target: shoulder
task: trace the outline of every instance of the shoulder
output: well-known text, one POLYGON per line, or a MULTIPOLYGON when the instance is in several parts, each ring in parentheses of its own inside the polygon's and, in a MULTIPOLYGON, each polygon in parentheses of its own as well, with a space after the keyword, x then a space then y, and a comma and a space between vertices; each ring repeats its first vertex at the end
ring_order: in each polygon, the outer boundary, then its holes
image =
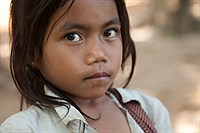
MULTIPOLYGON (((25 132, 23 131, 30 132, 35 132, 43 130, 46 126, 46 125, 51 126, 51 121, 55 121, 54 115, 55 115, 53 111, 49 111, 49 109, 45 110, 43 110, 35 106, 32 106, 27 109, 27 110, 19 112, 13 115, 4 121, 0 126, 0 131, 4 133, 5 132, 25 132)), ((47 127, 46 130, 48 129, 47 127)), ((59 121, 58 119, 57 121, 59 121)))
POLYGON ((1 127, 0 127, 2 132, 17 132, 15 131, 20 132, 21 130, 21 132, 25 131, 29 132, 33 132, 35 128, 35 122, 32 123, 32 121, 34 121, 35 116, 37 116, 38 109, 35 107, 31 107, 27 109, 27 110, 19 112, 13 115, 4 121, 1 125, 1 127))
POLYGON ((127 102, 133 100, 135 100, 139 102, 144 110, 148 115, 154 124, 157 130, 160 131, 172 131, 171 123, 170 120, 168 111, 161 101, 158 99, 152 96, 150 96, 138 91, 130 89, 117 88, 118 91, 122 97, 123 101, 123 102, 127 102))

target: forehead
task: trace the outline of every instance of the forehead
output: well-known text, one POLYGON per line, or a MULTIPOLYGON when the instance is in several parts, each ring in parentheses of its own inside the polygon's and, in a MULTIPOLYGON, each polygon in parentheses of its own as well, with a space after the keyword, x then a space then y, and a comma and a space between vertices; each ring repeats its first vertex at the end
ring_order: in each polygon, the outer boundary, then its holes
POLYGON ((89 16, 94 17, 98 17, 96 18, 101 19, 103 17, 111 15, 117 14, 116 9, 116 5, 114 1, 115 0, 74 0, 74 2, 72 6, 70 8, 68 12, 68 15, 71 15, 71 17, 76 16, 80 16, 80 15, 84 17, 89 16))
POLYGON ((115 18, 119 18, 117 9, 116 4, 114 0, 74 0, 72 4, 70 6, 71 1, 66 3, 64 6, 60 7, 58 11, 55 12, 52 19, 51 24, 56 22, 56 23, 55 27, 59 27, 65 23, 68 22, 75 22, 88 24, 95 25, 103 23, 110 20, 111 19, 115 18))

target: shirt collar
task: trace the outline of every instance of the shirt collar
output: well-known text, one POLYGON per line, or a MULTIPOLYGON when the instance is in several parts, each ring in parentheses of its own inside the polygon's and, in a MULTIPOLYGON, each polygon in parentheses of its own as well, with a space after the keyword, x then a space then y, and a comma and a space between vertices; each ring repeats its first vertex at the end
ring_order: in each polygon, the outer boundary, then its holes
MULTIPOLYGON (((83 121, 86 125, 89 125, 83 116, 74 106, 70 105, 69 110, 64 106, 60 106, 54 107, 55 110, 63 122, 63 123, 67 125, 70 121, 75 120, 79 120, 83 121)), ((129 91, 124 90, 126 89, 120 88, 116 88, 119 93, 120 94, 122 98, 122 102, 125 103, 129 102, 133 100, 135 100, 139 102, 140 97, 136 94, 138 93, 129 93, 129 91)), ((54 93, 45 85, 44 88, 45 90, 45 94, 51 96, 56 97, 60 97, 58 96, 54 93)), ((65 101, 66 103, 68 102, 66 101, 65 101)), ((108 92, 110 95, 109 91, 108 92)), ((133 89, 132 91, 134 91, 133 89)))
MULTIPOLYGON (((129 102, 133 100, 140 102, 139 101, 140 98, 139 95, 136 94, 138 93, 128 93, 130 92, 123 88, 116 88, 117 92, 118 91, 122 98, 122 102, 125 103, 129 102)), ((134 91, 136 90, 132 90, 130 91, 134 91)))
MULTIPOLYGON (((74 106, 70 105, 69 107, 69 111, 68 108, 64 106, 60 106, 54 107, 55 110, 65 125, 67 125, 70 121, 75 120, 80 120, 84 122, 84 123, 88 125, 88 124, 84 117, 83 116, 74 106)), ((45 94, 49 96, 58 97, 59 99, 59 96, 58 96, 50 90, 49 89, 45 84, 44 88, 45 90, 45 94)), ((65 102, 68 104, 66 100, 65 102)))

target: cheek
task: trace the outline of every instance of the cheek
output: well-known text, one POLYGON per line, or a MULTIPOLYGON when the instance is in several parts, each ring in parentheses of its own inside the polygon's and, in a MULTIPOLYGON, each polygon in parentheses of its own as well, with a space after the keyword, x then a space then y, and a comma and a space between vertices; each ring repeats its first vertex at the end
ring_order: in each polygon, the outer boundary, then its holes
POLYGON ((48 49, 44 49, 43 53, 44 53, 42 58, 40 62, 40 67, 39 67, 41 72, 46 79, 51 80, 55 77, 55 78, 60 76, 61 70, 63 70, 63 69, 65 65, 65 63, 69 63, 67 62, 66 62, 64 57, 65 57, 62 52, 57 52, 56 50, 48 49))
POLYGON ((69 87, 65 85, 73 85, 76 80, 76 73, 71 73, 73 72, 77 72, 79 71, 75 69, 77 68, 70 63, 71 61, 61 58, 57 54, 56 58, 55 56, 50 60, 46 58, 44 58, 41 66, 41 72, 46 79, 53 84, 61 89, 66 90, 64 89, 69 87))
POLYGON ((111 50, 112 58, 112 64, 116 66, 112 66, 115 67, 113 68, 120 69, 122 61, 122 43, 121 42, 119 43, 114 47, 116 48, 111 48, 114 50, 111 50))
POLYGON ((123 50, 123 46, 121 42, 121 40, 117 46, 115 54, 116 58, 116 61, 117 59, 121 66, 122 58, 123 52, 122 54, 123 50))

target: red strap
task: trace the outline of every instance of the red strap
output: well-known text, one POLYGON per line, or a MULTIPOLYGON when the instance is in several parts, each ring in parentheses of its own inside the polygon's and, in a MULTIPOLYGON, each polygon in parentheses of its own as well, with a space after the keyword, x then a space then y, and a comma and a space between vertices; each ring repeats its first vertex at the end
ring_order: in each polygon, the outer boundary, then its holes
POLYGON ((157 133, 157 132, 153 124, 148 116, 142 108, 139 102, 134 100, 130 101, 131 102, 124 103, 122 102, 122 98, 118 91, 115 89, 109 89, 109 93, 110 91, 118 100, 123 107, 127 109, 130 115, 134 118, 138 125, 142 128, 145 133, 157 133))

